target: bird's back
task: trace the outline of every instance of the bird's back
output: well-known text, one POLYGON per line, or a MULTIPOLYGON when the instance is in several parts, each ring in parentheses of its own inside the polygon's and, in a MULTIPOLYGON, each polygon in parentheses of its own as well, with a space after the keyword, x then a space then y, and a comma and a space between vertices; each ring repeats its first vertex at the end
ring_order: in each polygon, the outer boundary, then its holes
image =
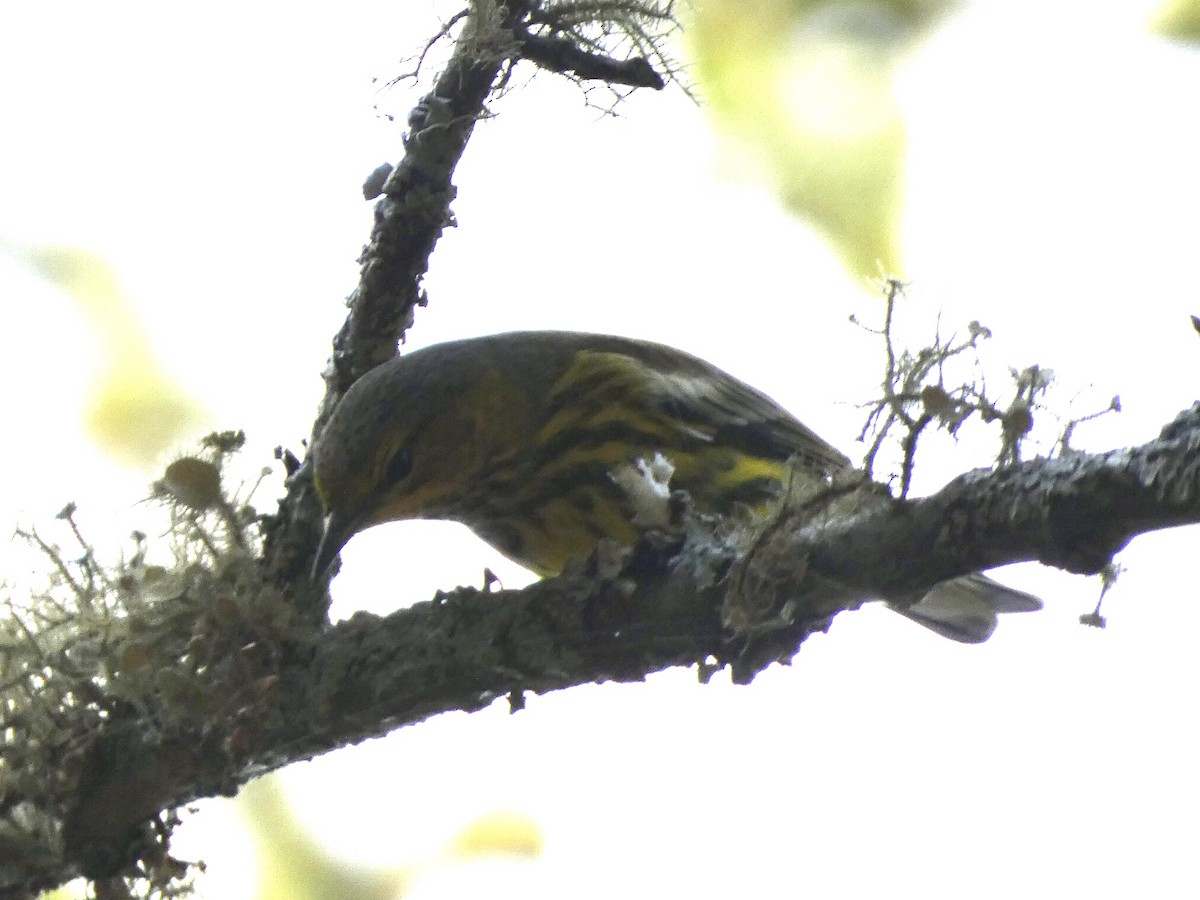
POLYGON ((602 537, 632 543, 640 531, 627 489, 615 476, 619 468, 661 455, 675 468, 668 487, 685 490, 698 511, 728 514, 739 504, 758 506, 777 495, 792 465, 822 476, 849 464, 846 458, 765 395, 710 364, 670 347, 612 336, 555 332, 515 332, 431 347, 420 354, 442 353, 447 366, 457 357, 462 382, 475 385, 506 371, 513 377, 494 377, 498 384, 520 383, 525 407, 537 413, 513 418, 503 412, 514 406, 511 397, 481 422, 479 440, 509 447, 508 451, 484 454, 485 464, 473 475, 476 489, 450 514, 519 561, 542 573, 559 571, 568 559, 586 557, 602 537))

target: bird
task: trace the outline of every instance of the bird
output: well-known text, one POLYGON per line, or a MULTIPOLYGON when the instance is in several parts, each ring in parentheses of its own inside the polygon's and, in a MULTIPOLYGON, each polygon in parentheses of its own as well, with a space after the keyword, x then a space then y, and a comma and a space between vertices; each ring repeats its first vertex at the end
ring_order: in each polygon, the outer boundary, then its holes
MULTIPOLYGON (((631 546, 654 524, 637 495, 637 484, 657 489, 665 473, 672 491, 682 490, 696 513, 730 515, 740 508, 765 509, 778 498, 790 473, 799 470, 821 480, 851 468, 850 460, 767 395, 704 360, 668 345, 612 335, 558 331, 515 331, 436 344, 392 358, 359 377, 337 404, 313 448, 314 484, 326 515, 313 569, 314 578, 324 575, 352 535, 377 524, 409 518, 460 521, 506 556, 543 577, 556 575, 574 561, 585 561, 605 540, 631 546)), ((917 603, 891 607, 938 634, 967 644, 985 641, 996 627, 997 613, 1036 611, 1041 600, 977 573, 938 583, 917 603)))

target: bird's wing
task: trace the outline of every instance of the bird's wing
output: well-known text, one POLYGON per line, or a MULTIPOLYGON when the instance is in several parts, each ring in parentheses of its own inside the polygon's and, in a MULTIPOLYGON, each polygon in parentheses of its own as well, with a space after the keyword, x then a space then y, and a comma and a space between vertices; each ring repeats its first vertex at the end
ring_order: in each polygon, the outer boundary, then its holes
POLYGON ((671 369, 654 368, 649 374, 652 394, 670 415, 709 435, 714 443, 733 447, 752 456, 781 461, 797 456, 801 462, 827 473, 846 468, 851 464, 846 457, 768 396, 716 367, 688 357, 688 364, 671 369))

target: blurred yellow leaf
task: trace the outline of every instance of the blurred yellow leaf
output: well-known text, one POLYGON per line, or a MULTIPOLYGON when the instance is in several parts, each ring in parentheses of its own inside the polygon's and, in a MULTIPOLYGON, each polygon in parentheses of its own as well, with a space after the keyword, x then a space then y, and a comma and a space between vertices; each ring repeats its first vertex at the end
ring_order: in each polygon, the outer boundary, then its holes
POLYGON ((1200 41, 1200 0, 1165 0, 1151 19, 1151 31, 1181 41, 1194 43, 1200 41))
POLYGON ((325 900, 329 898, 355 898, 359 900, 391 900, 403 896, 409 878, 402 869, 371 869, 364 866, 353 866, 333 857, 296 819, 277 778, 268 776, 251 782, 239 792, 238 802, 257 840, 261 873, 258 894, 261 900, 325 900))
POLYGON ((110 266, 96 254, 79 248, 40 246, 27 251, 33 266, 44 278, 62 288, 78 306, 103 351, 103 371, 94 379, 85 420, 90 435, 104 451, 127 465, 148 466, 203 426, 206 416, 188 394, 163 371, 130 303, 110 266))
POLYGON ((703 0, 696 4, 691 40, 709 100, 720 121, 748 144, 773 181, 784 204, 825 233, 853 275, 904 274, 896 234, 901 209, 905 127, 893 97, 892 82, 898 62, 950 5, 946 0, 862 3, 813 2, 809 0, 767 0, 750 4, 738 0, 703 0))
POLYGON ((450 851, 451 855, 458 858, 498 855, 532 858, 540 855, 544 846, 544 836, 537 824, 527 816, 512 812, 494 812, 479 818, 465 828, 455 839, 450 851))

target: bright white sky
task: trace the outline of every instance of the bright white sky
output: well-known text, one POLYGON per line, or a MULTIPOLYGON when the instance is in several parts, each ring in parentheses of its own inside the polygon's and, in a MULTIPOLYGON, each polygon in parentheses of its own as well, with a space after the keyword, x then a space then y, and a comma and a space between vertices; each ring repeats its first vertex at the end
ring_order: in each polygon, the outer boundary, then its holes
MULTIPOLYGON (((844 615, 795 658, 742 689, 674 670, 640 685, 590 687, 530 700, 527 711, 449 715, 283 773, 303 820, 348 859, 390 865, 429 858, 477 815, 500 808, 528 814, 548 836, 541 861, 433 871, 413 896, 561 897, 739 896, 1108 897, 1196 895, 1200 738, 1190 715, 1200 671, 1194 647, 1200 616, 1190 565, 1196 530, 1139 538, 1120 559, 1130 569, 1107 601, 1108 630, 1083 630, 1075 620, 1094 605, 1097 582, 1026 566, 1003 576, 1048 598, 1045 613, 1006 620, 988 645, 962 648, 879 609, 844 615)), ((246 427, 254 441, 248 471, 267 461, 273 444, 299 446, 320 391, 319 376, 371 219, 358 185, 381 160, 396 160, 410 93, 371 91, 434 27, 428 5, 358 1, 315 14, 296 4, 24 4, 0 33, 4 166, 0 168, 0 238, 86 245, 116 265, 170 371, 211 409, 213 427, 246 427), (375 117, 376 98, 400 123, 375 117)), ((1200 342, 1185 317, 1200 310, 1195 278, 1200 130, 1194 111, 1200 58, 1138 32, 1140 6, 1104 21, 1101 3, 975 3, 916 59, 900 85, 912 132, 906 249, 916 299, 952 324, 978 318, 995 330, 998 358, 1019 367, 1038 361, 1080 388, 1095 383, 1081 409, 1120 393, 1127 412, 1080 433, 1077 445, 1097 450, 1144 441, 1196 396, 1200 342)), ((543 76, 494 105, 499 117, 480 126, 458 175, 457 227, 438 246, 411 345, 526 326, 612 331, 671 342, 704 356, 769 392, 850 454, 860 425, 853 403, 872 395, 879 357, 846 316, 870 316, 874 302, 804 227, 784 216, 734 149, 714 141, 702 113, 675 91, 639 94, 612 120, 584 107, 578 90, 543 76)), ((45 522, 69 498, 102 530, 108 509, 140 496, 149 477, 95 459, 77 424, 94 349, 72 306, 1 255, 3 365, 13 431, 0 450, 9 481, 0 514, 45 522)), ((495 569, 513 587, 521 574, 457 526, 406 522, 354 538, 335 588, 337 613, 390 610, 495 569)), ((247 840, 229 803, 213 802, 189 825, 179 851, 208 860, 205 897, 251 897, 247 840)), ((968 447, 925 464, 929 489, 986 455, 968 447)))

